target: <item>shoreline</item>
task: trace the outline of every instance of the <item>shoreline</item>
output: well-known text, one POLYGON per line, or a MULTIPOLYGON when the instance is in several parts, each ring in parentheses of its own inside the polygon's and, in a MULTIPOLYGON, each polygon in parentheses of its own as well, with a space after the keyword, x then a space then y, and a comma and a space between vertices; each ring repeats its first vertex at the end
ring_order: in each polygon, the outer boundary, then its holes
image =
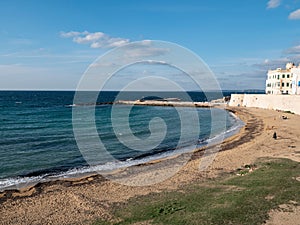
MULTIPOLYGON (((100 181, 104 181, 108 180, 102 174, 106 173, 102 171, 100 172, 87 172, 79 174, 76 174, 72 177, 59 178, 55 178, 51 180, 28 183, 23 185, 19 188, 15 187, 15 185, 10 188, 0 191, 0 204, 12 198, 24 198, 34 196, 41 193, 45 187, 53 185, 61 185, 67 187, 74 185, 90 183, 90 182, 95 180, 100 181)), ((117 174, 128 169, 131 169, 135 167, 147 167, 148 165, 152 165, 161 163, 172 160, 175 158, 179 158, 180 156, 191 155, 191 161, 203 155, 203 152, 207 150, 207 145, 199 148, 195 149, 190 152, 179 153, 165 157, 141 163, 127 167, 111 170, 105 174, 112 175, 117 174)), ((218 145, 222 145, 239 136, 241 131, 244 127, 240 127, 234 134, 226 138, 220 143, 214 144, 208 148, 212 148, 218 145)), ((231 109, 224 109, 235 116, 237 120, 241 120, 243 123, 243 120, 236 115, 236 111, 231 109)))
POLYGON ((244 165, 251 164, 260 157, 287 158, 300 162, 300 132, 298 128, 300 123, 300 116, 274 111, 250 108, 235 108, 229 107, 228 110, 232 110, 245 124, 238 134, 233 135, 222 143, 219 151, 211 165, 206 170, 200 171, 199 164, 203 158, 203 149, 199 149, 193 153, 190 159, 175 175, 164 181, 148 186, 128 186, 115 181, 122 181, 123 177, 131 178, 130 182, 134 185, 137 181, 147 183, 150 179, 155 179, 157 174, 167 171, 183 158, 185 155, 161 161, 131 167, 117 172, 106 178, 100 175, 88 176, 82 179, 67 181, 57 181, 43 184, 39 184, 27 190, 13 191, 0 193, 0 212, 4 219, 0 224, 11 223, 26 224, 30 223, 34 224, 51 222, 53 224, 69 223, 76 224, 82 224, 86 221, 92 221, 98 218, 112 220, 111 216, 109 212, 112 204, 126 201, 133 197, 158 192, 170 190, 174 190, 183 185, 187 185, 191 184, 195 181, 206 181, 217 177, 225 173, 229 173, 244 165), (278 140, 273 140, 272 135, 275 130, 278 134, 278 140), (283 114, 288 116, 288 120, 281 120, 283 114))
MULTIPOLYGON (((120 171, 124 170, 129 167, 141 166, 158 162, 178 157, 183 154, 191 154, 198 151, 204 151, 209 145, 210 147, 210 142, 214 142, 213 139, 218 139, 218 137, 223 137, 222 141, 225 141, 233 136, 237 134, 244 125, 242 120, 235 115, 235 111, 227 110, 222 107, 220 107, 221 110, 225 110, 236 120, 234 124, 228 129, 224 132, 217 135, 204 140, 195 145, 187 146, 183 147, 179 149, 172 149, 164 151, 157 152, 153 154, 148 154, 144 156, 139 156, 130 160, 124 160, 110 168, 104 169, 107 167, 106 164, 101 165, 89 166, 77 167, 69 169, 68 170, 55 173, 42 173, 36 176, 27 176, 7 178, 8 185, 0 188, 0 197, 7 194, 4 192, 23 192, 41 184, 45 184, 60 181, 78 180, 85 179, 86 177, 104 174, 114 174, 120 171), (19 179, 20 183, 16 183, 19 179), (15 184, 9 184, 9 182, 14 183, 15 184)), ((221 143, 216 143, 212 145, 214 146, 221 143)), ((156 107, 156 100, 154 103, 156 107)), ((184 106, 187 107, 193 107, 191 106, 184 106)))
MULTIPOLYGON (((12 198, 20 198, 33 196, 42 192, 43 188, 53 185, 61 185, 67 187, 74 185, 81 184, 85 184, 95 180, 100 181, 104 181, 108 180, 102 175, 98 172, 87 172, 80 174, 75 174, 74 177, 56 178, 53 180, 44 181, 28 183, 24 185, 19 185, 25 187, 15 188, 11 188, 0 191, 0 204, 12 198)), ((112 170, 107 173, 108 175, 112 174, 122 173, 122 171, 136 167, 147 167, 148 165, 152 165, 161 163, 172 160, 175 158, 178 158, 187 154, 191 154, 191 161, 203 156, 204 151, 208 150, 206 146, 199 148, 192 150, 194 151, 179 154, 171 155, 163 158, 157 159, 123 168, 112 170)), ((222 145, 221 151, 225 151, 230 149, 232 145, 241 144, 247 141, 244 137, 248 136, 253 129, 249 130, 246 134, 242 131, 246 126, 239 128, 238 132, 226 138, 220 143, 219 143, 209 147, 212 148, 216 145, 222 145), (238 138, 239 140, 243 139, 243 141, 239 141, 232 144, 231 141, 238 138)), ((236 116, 240 120, 247 124, 243 119, 236 115, 237 111, 228 108, 224 109, 236 116)))

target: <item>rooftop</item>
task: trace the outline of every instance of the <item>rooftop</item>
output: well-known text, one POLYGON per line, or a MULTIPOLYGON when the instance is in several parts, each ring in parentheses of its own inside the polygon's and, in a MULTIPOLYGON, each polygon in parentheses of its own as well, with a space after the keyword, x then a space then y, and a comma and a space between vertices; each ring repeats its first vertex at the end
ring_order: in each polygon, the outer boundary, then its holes
POLYGON ((278 68, 274 70, 269 70, 269 72, 283 72, 281 73, 286 72, 291 72, 291 69, 294 68, 300 68, 300 64, 299 63, 298 67, 294 65, 296 64, 292 62, 290 62, 286 64, 286 68, 285 69, 279 68, 278 68))

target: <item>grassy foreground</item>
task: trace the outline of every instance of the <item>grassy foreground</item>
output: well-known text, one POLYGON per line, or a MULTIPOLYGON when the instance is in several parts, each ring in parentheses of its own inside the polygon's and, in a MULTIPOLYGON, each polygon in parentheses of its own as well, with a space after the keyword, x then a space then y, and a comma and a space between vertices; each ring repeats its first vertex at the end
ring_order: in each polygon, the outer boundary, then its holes
POLYGON ((292 201, 300 203, 300 182, 294 178, 300 177, 300 163, 295 162, 287 159, 262 159, 256 164, 258 168, 251 173, 247 173, 247 168, 230 175, 228 175, 217 180, 195 184, 183 187, 179 190, 170 192, 166 192, 134 198, 123 204, 118 204, 113 206, 113 214, 116 219, 115 223, 98 220, 95 224, 132 224, 140 222, 146 222, 144 224, 244 224, 261 224, 268 219, 268 212, 282 204, 292 201), (242 174, 246 176, 236 176, 237 173, 242 174))

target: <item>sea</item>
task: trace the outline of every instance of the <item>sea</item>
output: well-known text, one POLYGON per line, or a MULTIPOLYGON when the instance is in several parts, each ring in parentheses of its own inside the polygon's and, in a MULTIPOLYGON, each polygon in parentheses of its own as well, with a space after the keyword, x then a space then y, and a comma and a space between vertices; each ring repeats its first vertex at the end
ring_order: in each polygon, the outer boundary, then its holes
MULTIPOLYGON (((243 126, 243 122, 229 112, 225 111, 225 126, 212 125, 212 114, 217 119, 223 120, 224 110, 220 109, 198 108, 182 108, 185 115, 196 111, 199 121, 190 123, 188 128, 182 128, 178 111, 173 107, 112 105, 119 93, 115 91, 102 92, 98 94, 97 103, 93 105, 88 96, 81 105, 75 105, 73 101, 75 92, 71 91, 0 91, 0 191, 17 188, 29 183, 35 183, 87 173, 111 170, 139 164, 187 151, 191 151, 196 147, 204 145, 219 135, 227 137, 236 133, 243 126), (83 111, 92 107, 95 111, 95 120, 97 136, 111 157, 107 158, 98 154, 98 161, 92 165, 87 161, 77 143, 74 133, 72 121, 72 114, 74 107, 81 107, 83 111), (160 138, 161 129, 156 129, 155 124, 150 128, 149 123, 154 118, 159 118, 164 122, 166 130, 163 140, 152 148, 147 150, 139 151, 139 146, 131 147, 119 140, 121 135, 124 140, 133 136, 141 140, 146 139, 151 136, 160 138), (111 117, 113 107, 118 116, 117 125, 122 127, 127 120, 130 126, 130 134, 116 130, 111 117), (128 118, 122 119, 122 112, 130 112, 128 118), (185 133, 185 138, 181 141, 182 133, 185 133)), ((158 93, 128 92, 126 95, 122 94, 123 100, 133 100, 145 98, 152 99, 166 97, 183 99, 185 95, 170 92, 158 93)), ((192 101, 202 102, 208 100, 203 92, 189 92, 188 95, 192 101)), ((89 127, 86 127, 85 138, 95 138, 89 132, 89 127)), ((224 92, 223 96, 228 96, 233 92, 224 92)), ((93 150, 93 145, 89 146, 93 150)))

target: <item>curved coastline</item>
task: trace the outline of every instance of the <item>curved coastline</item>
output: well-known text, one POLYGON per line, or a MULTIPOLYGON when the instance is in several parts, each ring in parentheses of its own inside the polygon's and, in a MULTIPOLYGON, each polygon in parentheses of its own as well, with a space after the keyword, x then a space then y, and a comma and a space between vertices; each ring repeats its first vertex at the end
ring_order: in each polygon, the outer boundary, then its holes
MULTIPOLYGON (((37 220, 39 223, 64 224, 82 224, 100 218, 107 220, 113 220, 110 211, 114 204, 123 202, 133 197, 158 192, 172 190, 176 190, 183 185, 191 185, 195 182, 205 182, 207 179, 217 177, 225 173, 231 173, 242 166, 252 164, 260 157, 287 158, 300 162, 300 139, 299 141, 300 132, 299 128, 300 122, 300 115, 284 114, 289 118, 286 120, 282 120, 283 112, 272 111, 260 109, 239 107, 237 108, 227 108, 244 121, 245 125, 238 133, 225 140, 221 145, 221 150, 207 170, 203 171, 199 171, 199 163, 203 156, 203 149, 199 149, 195 151, 187 164, 176 174, 169 179, 151 186, 128 186, 106 179, 100 175, 89 175, 83 178, 77 179, 77 178, 61 181, 56 181, 45 183, 41 183, 33 187, 27 189, 2 192, 0 195, 0 212, 3 217, 2 224, 34 224, 37 220), (278 139, 274 142, 272 135, 275 130, 278 134, 278 139)), ((160 164, 161 161, 130 167, 124 170, 117 171, 116 176, 124 175, 135 177, 139 180, 146 180, 154 174, 162 172, 167 167, 173 164, 180 157, 163 160, 168 163, 160 164)))
MULTIPOLYGON (((185 154, 193 154, 191 157, 200 153, 202 154, 207 148, 207 146, 213 147, 220 144, 218 141, 214 144, 212 140, 207 140, 196 145, 196 149, 194 145, 178 150, 167 151, 148 156, 141 159, 129 160, 119 163, 113 167, 111 163, 108 164, 90 167, 75 168, 64 172, 53 174, 46 174, 32 177, 8 178, 7 183, 2 184, 2 188, 0 190, 0 202, 11 197, 20 196, 18 193, 24 193, 24 197, 28 192, 30 197, 32 189, 38 189, 40 193, 44 186, 55 184, 60 184, 69 186, 73 183, 75 184, 85 182, 85 180, 94 180, 97 176, 97 180, 106 180, 101 174, 107 174, 105 175, 115 174, 121 171, 123 171, 131 167, 140 167, 171 160, 185 154), (212 142, 213 144, 209 144, 208 142, 212 142)), ((227 109, 223 109, 228 111, 236 120, 234 126, 222 133, 214 137, 217 141, 220 136, 223 143, 224 143, 238 135, 245 123, 236 115, 236 111, 227 109)))
MULTIPOLYGON (((0 186, 0 195, 7 192, 11 193, 16 192, 24 192, 24 190, 29 190, 36 186, 47 185, 47 183, 60 182, 72 180, 75 181, 84 179, 91 176, 95 176, 103 174, 115 174, 119 171, 125 170, 129 167, 140 166, 160 162, 174 158, 184 154, 191 154, 198 151, 203 152, 208 146, 212 147, 219 144, 237 134, 244 125, 243 121, 239 117, 235 115, 235 111, 228 110, 227 111, 235 120, 234 125, 224 132, 204 140, 196 144, 177 149, 164 150, 153 154, 143 155, 138 157, 116 162, 110 162, 106 164, 93 166, 85 166, 54 173, 41 173, 40 175, 32 176, 25 176, 13 178, 9 178, 2 180, 2 184, 0 186)), ((227 110, 225 109, 221 108, 223 110, 227 110)))

